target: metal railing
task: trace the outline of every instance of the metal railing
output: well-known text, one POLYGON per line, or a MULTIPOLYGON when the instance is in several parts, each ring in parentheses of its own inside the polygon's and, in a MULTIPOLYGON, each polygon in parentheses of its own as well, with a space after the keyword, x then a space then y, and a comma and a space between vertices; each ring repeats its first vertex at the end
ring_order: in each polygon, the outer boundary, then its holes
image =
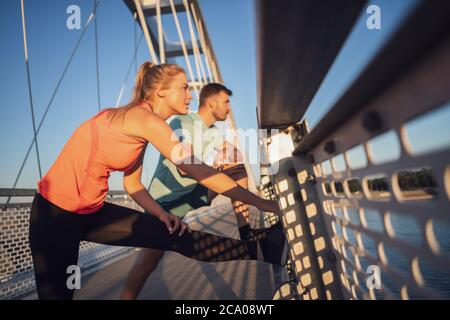
MULTIPOLYGON (((271 178, 283 211, 282 218, 289 241, 291 258, 298 283, 296 288, 285 291, 279 298, 316 299, 448 299, 450 295, 450 215, 450 137, 441 137, 440 145, 426 138, 440 136, 436 132, 430 134, 439 118, 443 116, 447 119, 450 111, 450 23, 447 17, 450 11, 449 3, 422 1, 362 73, 313 130, 309 133, 306 123, 276 123, 270 116, 271 112, 283 112, 288 118, 298 111, 286 98, 276 96, 280 104, 276 108, 265 92, 260 94, 260 127, 286 129, 263 138, 263 148, 272 164, 280 169, 271 178), (292 156, 278 159, 272 153, 274 137, 292 140, 292 156), (286 111, 276 111, 282 106, 286 111)), ((265 89, 264 78, 272 78, 271 64, 263 59, 260 64, 261 90, 265 89)), ((279 57, 278 62, 296 73, 298 62, 279 57)), ((283 89, 301 92, 304 88, 296 82, 283 89)), ((267 26, 262 18, 259 28, 263 31, 267 26)), ((277 85, 270 84, 268 90, 277 90, 277 85)), ((259 1, 264 13, 266 1, 259 1)), ((300 111, 299 121, 306 109, 300 111)), ((277 47, 282 55, 282 44, 277 47)))
MULTIPOLYGON (((9 299, 20 299, 33 294, 35 291, 35 284, 33 268, 33 263, 28 240, 29 219, 31 207, 31 203, 10 203, 7 205, 0 205, 0 300, 9 299)), ((84 276, 95 270, 99 266, 103 267, 119 258, 131 253, 133 248, 104 245, 85 241, 81 241, 80 246, 78 264, 84 276)), ((119 191, 113 191, 108 194, 108 201, 120 205, 143 211, 139 207, 126 193, 119 191)), ((0 197, 7 197, 12 196, 17 197, 27 197, 34 196, 36 190, 30 189, 0 189, 0 197)))

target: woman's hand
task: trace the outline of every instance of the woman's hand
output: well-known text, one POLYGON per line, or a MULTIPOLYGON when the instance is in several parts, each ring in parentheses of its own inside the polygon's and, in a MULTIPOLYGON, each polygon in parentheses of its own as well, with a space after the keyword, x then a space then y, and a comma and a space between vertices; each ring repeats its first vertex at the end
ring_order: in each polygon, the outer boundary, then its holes
POLYGON ((191 233, 191 229, 189 228, 188 224, 184 223, 180 217, 170 214, 165 213, 159 216, 159 220, 164 223, 167 227, 171 235, 173 233, 178 229, 180 229, 180 231, 178 235, 181 236, 186 230, 190 233, 191 233))

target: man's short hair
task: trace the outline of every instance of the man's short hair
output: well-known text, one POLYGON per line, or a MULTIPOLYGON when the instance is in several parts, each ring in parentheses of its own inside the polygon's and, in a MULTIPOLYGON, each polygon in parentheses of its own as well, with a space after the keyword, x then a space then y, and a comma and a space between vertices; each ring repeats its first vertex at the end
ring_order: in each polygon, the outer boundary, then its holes
POLYGON ((218 94, 223 91, 224 92, 229 96, 232 96, 232 91, 223 85, 219 83, 209 83, 202 88, 200 94, 199 102, 200 106, 204 104, 208 98, 217 94, 218 94))

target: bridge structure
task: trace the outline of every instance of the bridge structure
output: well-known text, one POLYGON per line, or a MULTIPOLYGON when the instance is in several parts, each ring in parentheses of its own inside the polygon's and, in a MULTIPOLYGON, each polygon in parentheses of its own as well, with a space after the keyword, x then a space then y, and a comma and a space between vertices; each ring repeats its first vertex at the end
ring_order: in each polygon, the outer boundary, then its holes
MULTIPOLYGON (((264 197, 277 200, 282 210, 280 217, 253 212, 252 218, 255 225, 269 225, 281 219, 288 242, 289 260, 285 268, 273 268, 263 263, 241 261, 211 265, 184 260, 175 254, 168 256, 146 285, 142 299, 285 299, 308 300, 359 299, 448 299, 450 295, 450 218, 448 214, 450 207, 450 137, 444 137, 440 145, 419 151, 414 136, 427 136, 439 117, 449 120, 450 97, 450 4, 446 1, 419 1, 394 33, 317 124, 310 130, 305 115, 357 21, 366 10, 368 2, 360 0, 327 1, 287 0, 282 3, 268 0, 255 1, 257 23, 258 85, 257 112, 260 142, 261 174, 259 188, 254 185, 250 188, 264 197), (184 263, 185 273, 178 273, 176 267, 184 263)), ((162 64, 183 56, 193 96, 198 98, 198 92, 205 83, 223 81, 200 7, 196 0, 123 0, 142 33, 141 39, 135 36, 135 49, 126 78, 131 73, 140 41, 145 40, 151 61, 162 64), (172 16, 179 40, 171 44, 164 35, 163 15, 172 16), (187 32, 183 32, 179 18, 182 14, 187 22, 187 32)), ((0 299, 35 299, 32 263, 27 239, 30 202, 10 202, 11 197, 33 197, 35 190, 17 188, 18 177, 13 187, 0 189, 0 196, 7 199, 0 210, 0 299)), ((108 246, 84 242, 80 246, 80 263, 88 287, 74 296, 79 299, 115 299, 136 255, 136 249, 108 246)), ((209 208, 190 213, 187 221, 198 229, 237 238, 235 224, 226 201, 219 201, 209 208)), ((94 8, 55 89, 55 95, 87 28, 96 28, 96 14, 104 1, 94 0, 94 8)), ((109 193, 109 201, 139 209, 125 193, 118 191, 109 193)), ((36 153, 40 171, 38 137, 42 122, 36 122, 33 116, 34 137, 24 161, 33 149, 36 153)), ((25 57, 29 73, 24 4, 22 0, 22 11, 25 57)), ((236 129, 232 114, 226 126, 236 129)), ((124 89, 123 85, 116 105, 121 101, 124 89)), ((33 104, 30 97, 30 110, 33 115, 33 104)))

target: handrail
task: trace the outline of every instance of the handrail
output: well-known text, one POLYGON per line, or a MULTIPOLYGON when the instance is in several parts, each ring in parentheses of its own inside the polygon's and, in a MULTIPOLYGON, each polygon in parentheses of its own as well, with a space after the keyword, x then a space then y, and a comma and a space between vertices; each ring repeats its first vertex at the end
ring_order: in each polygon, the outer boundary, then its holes
POLYGON ((257 14, 256 18, 257 26, 258 104, 259 120, 262 128, 270 128, 283 127, 300 121, 307 108, 344 43, 366 2, 361 0, 352 0, 336 1, 332 0, 320 1, 320 4, 306 0, 273 1, 269 0, 261 0, 256 2, 257 6, 257 14))
POLYGON ((330 110, 327 114, 303 141, 294 150, 294 154, 306 153, 313 148, 330 134, 346 119, 360 109, 366 106, 372 99, 380 94, 407 71, 410 67, 416 65, 421 58, 429 52, 446 37, 448 37, 450 29, 450 21, 448 17, 450 10, 450 1, 422 1, 399 30, 392 36, 390 40, 330 110))

